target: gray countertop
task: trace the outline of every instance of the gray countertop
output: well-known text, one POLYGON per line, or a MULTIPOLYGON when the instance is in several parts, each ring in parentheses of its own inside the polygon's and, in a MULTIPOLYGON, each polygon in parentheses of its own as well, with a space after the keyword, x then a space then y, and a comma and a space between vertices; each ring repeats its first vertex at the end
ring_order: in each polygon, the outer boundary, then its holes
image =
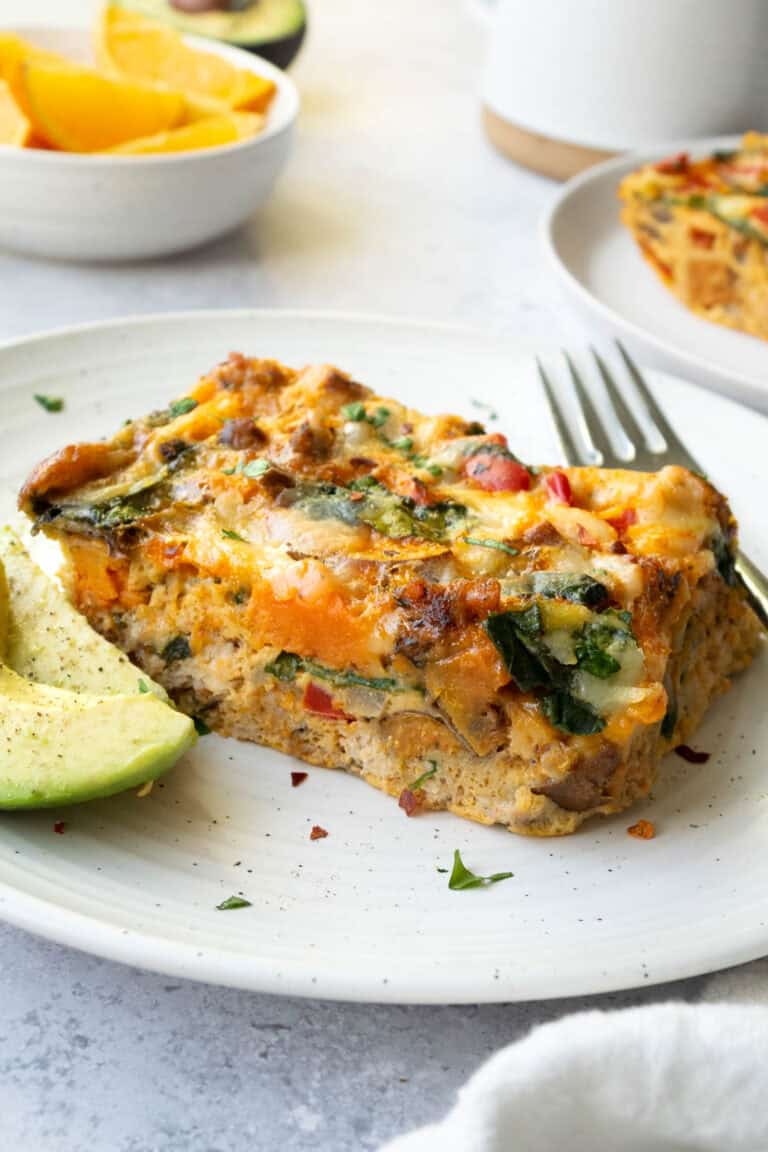
MULTIPOLYGON (((481 136, 476 93, 482 38, 457 0, 392 0, 384 6, 358 0, 315 0, 309 42, 294 72, 304 103, 295 156, 270 205, 248 227, 203 250, 162 262, 104 267, 47 264, 0 254, 0 339, 51 327, 133 313, 207 307, 329 308, 488 324, 537 340, 564 342, 574 334, 540 255, 536 226, 554 186, 497 158, 481 136)), ((724 976, 580 1001, 473 1007, 396 1008, 286 1000, 180 982, 108 963, 0 926, 0 1091, 4 1148, 45 1152, 228 1152, 374 1149, 387 1137, 443 1113, 463 1080, 491 1053, 535 1024, 586 1006, 614 1007, 670 998, 765 996, 768 968, 763 961, 724 976)), ((41 18, 58 10, 55 0, 0 0, 1 20, 41 18)), ((88 3, 71 1, 66 19, 87 18, 88 3)))

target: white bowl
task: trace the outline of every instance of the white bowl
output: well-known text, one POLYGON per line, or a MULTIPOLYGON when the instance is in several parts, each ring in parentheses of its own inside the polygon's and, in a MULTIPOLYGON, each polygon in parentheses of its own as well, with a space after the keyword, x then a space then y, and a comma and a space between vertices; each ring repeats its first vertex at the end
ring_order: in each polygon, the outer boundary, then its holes
MULTIPOLYGON (((142 259, 170 254, 198 246, 237 227, 267 200, 289 154, 300 101, 294 84, 282 71, 250 52, 194 37, 184 37, 191 47, 201 48, 273 80, 278 89, 268 112, 266 128, 257 136, 235 144, 193 152, 142 156, 74 154, 0 146, 0 246, 37 257, 90 261, 142 259)), ((9 29, 41 47, 79 61, 91 61, 91 37, 84 29, 52 28, 9 29)))

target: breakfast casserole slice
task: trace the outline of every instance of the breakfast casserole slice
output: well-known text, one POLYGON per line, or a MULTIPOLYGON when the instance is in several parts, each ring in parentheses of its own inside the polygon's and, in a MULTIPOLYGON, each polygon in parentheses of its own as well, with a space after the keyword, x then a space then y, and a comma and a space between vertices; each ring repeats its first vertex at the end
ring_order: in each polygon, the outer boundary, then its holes
POLYGON ((691 310, 707 319, 768 340, 768 137, 748 132, 738 151, 718 152, 701 160, 692 160, 684 153, 631 173, 622 182, 618 193, 623 203, 622 220, 632 232, 641 251, 666 286, 691 310))
POLYGON ((219 733, 265 744, 318 765, 346 768, 399 799, 406 810, 443 807, 475 820, 538 836, 569 833, 591 814, 618 812, 649 792, 662 753, 690 736, 714 697, 751 661, 760 627, 732 570, 735 526, 726 501, 705 479, 674 466, 653 474, 585 468, 529 468, 515 458, 504 436, 452 415, 428 416, 376 395, 343 373, 325 366, 294 370, 234 353, 184 397, 122 428, 111 441, 67 446, 36 467, 20 494, 20 506, 64 548, 70 597, 90 622, 166 688, 177 703, 219 733))

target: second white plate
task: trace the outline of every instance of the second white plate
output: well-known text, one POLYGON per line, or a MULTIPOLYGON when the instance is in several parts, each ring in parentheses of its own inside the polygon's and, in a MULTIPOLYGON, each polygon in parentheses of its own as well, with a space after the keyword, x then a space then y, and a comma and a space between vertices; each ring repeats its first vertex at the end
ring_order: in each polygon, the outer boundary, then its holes
MULTIPOLYGON (((646 162, 662 158, 660 153, 626 155, 592 168, 565 185, 547 215, 543 226, 545 248, 567 294, 576 309, 604 331, 621 337, 644 363, 672 371, 768 412, 768 344, 757 339, 708 322, 692 314, 666 289, 638 252, 634 239, 620 221, 617 188, 624 175, 646 162)), ((682 141, 666 148, 668 154, 686 151, 695 157, 737 145, 736 136, 682 141)))
MULTIPOLYGON (((713 757, 696 768, 669 756, 652 800, 615 819, 590 823, 577 835, 561 840, 525 839, 439 812, 407 819, 394 800, 339 772, 311 768, 303 786, 291 788, 291 759, 255 745, 208 736, 144 800, 132 793, 60 811, 0 814, 0 916, 22 927, 101 955, 177 975, 264 991, 349 999, 422 1002, 499 1001, 583 994, 697 974, 768 952, 768 712, 768 652, 715 707, 696 740, 713 757), (449 891, 445 872, 456 848, 476 872, 512 871, 515 877, 488 890, 449 891), (657 822, 658 837, 650 842, 630 838, 625 829, 641 815, 657 822), (236 892, 246 895, 252 907, 222 913, 215 906, 236 892), (315 822, 328 830, 328 838, 311 843, 308 833, 315 822), (67 821, 63 836, 53 831, 56 820, 67 821)), ((453 410, 491 420, 473 401, 490 404, 499 416, 489 425, 504 431, 524 460, 555 460, 555 440, 534 367, 519 345, 465 329, 326 315, 243 312, 148 318, 58 333, 0 349, 0 518, 12 509, 19 485, 35 461, 68 442, 111 434, 125 418, 163 405, 234 348, 300 365, 312 360, 336 362, 385 394, 397 395, 428 411, 453 410), (63 396, 63 412, 48 415, 33 400, 34 393, 63 396)), ((748 548, 763 565, 768 561, 768 508, 759 498, 768 423, 761 416, 678 381, 657 379, 670 417, 718 484, 732 495, 748 548)))

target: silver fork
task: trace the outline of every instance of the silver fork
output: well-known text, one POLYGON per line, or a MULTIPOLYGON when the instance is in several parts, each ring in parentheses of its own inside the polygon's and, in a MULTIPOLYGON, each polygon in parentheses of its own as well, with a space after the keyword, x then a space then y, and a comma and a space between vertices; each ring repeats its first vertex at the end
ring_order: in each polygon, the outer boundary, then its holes
MULTIPOLYGON (((700 474, 705 472, 679 439, 656 402, 638 367, 621 343, 617 341, 617 347, 628 371, 630 379, 645 408, 646 414, 665 444, 664 448, 652 447, 628 406, 616 381, 603 358, 592 348, 591 352, 608 395, 614 430, 622 431, 629 450, 628 457, 622 458, 615 452, 588 388, 568 353, 564 355, 580 408, 580 432, 589 445, 585 451, 573 436, 563 409, 551 382, 541 363, 537 360, 538 369, 565 461, 570 465, 582 464, 653 471, 666 464, 680 465, 700 474)), ((768 627, 768 579, 744 553, 739 551, 735 558, 735 570, 746 590, 750 601, 764 626, 768 627)))

